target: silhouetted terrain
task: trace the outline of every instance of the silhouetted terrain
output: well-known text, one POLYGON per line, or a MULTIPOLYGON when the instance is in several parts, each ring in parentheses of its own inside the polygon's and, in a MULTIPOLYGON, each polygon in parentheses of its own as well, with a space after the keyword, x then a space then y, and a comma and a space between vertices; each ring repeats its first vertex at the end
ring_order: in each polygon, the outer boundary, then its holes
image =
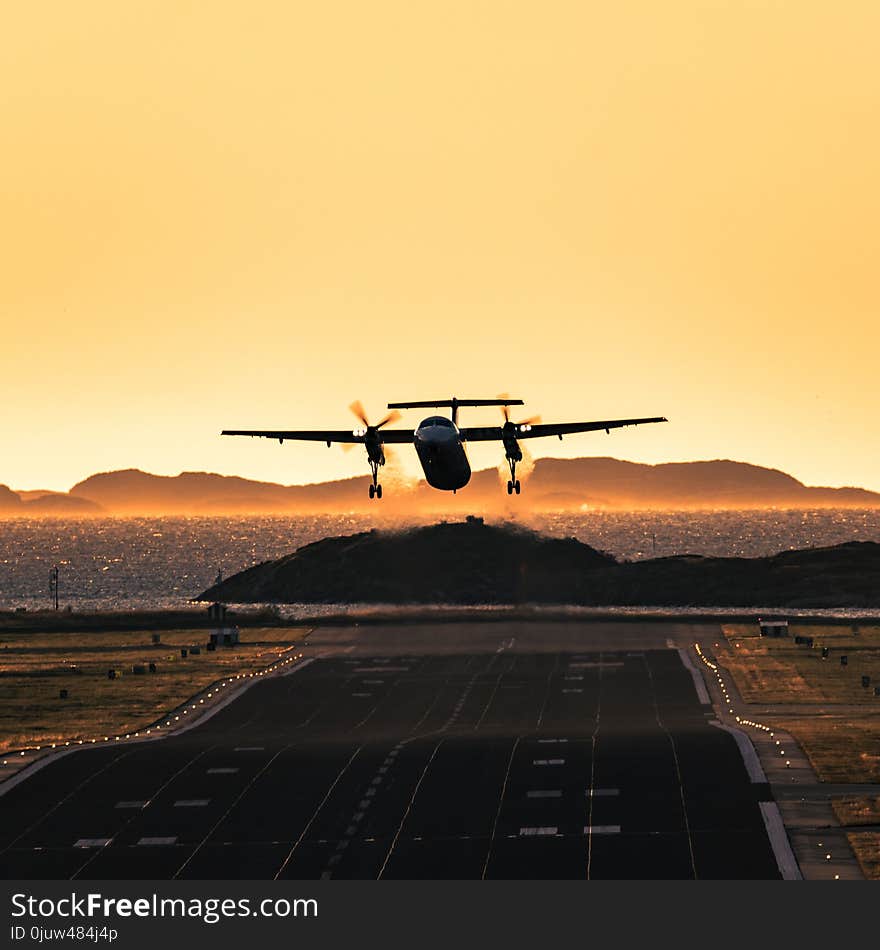
POLYGON ((443 603, 468 604, 529 603, 595 605, 778 607, 856 607, 880 605, 880 543, 854 542, 826 548, 784 552, 767 558, 712 558, 685 556, 622 563, 576 540, 551 538, 518 527, 485 525, 479 518, 460 523, 445 523, 398 532, 374 531, 318 541, 278 560, 267 562, 239 573, 202 593, 199 599, 244 603, 443 603))
POLYGON ((684 509, 770 507, 880 507, 880 494, 857 488, 810 488, 783 472, 739 462, 723 461, 672 463, 651 466, 608 458, 538 459, 518 498, 507 497, 496 468, 475 472, 469 485, 457 495, 436 492, 421 481, 394 481, 385 473, 386 494, 382 502, 371 502, 367 495, 367 476, 308 485, 288 486, 208 473, 189 472, 170 477, 129 470, 94 475, 71 488, 70 497, 92 501, 109 514, 175 514, 376 511, 377 504, 387 514, 406 514, 439 510, 463 513, 477 509, 500 512, 511 509, 569 509, 584 506, 617 509, 649 508, 684 509))
POLYGON ((0 512, 17 512, 21 507, 22 501, 18 494, 12 491, 6 485, 0 485, 0 512))
POLYGON ((0 484, 0 515, 14 515, 33 516, 69 514, 80 515, 105 514, 104 509, 96 502, 90 499, 69 494, 46 491, 15 492, 0 484))

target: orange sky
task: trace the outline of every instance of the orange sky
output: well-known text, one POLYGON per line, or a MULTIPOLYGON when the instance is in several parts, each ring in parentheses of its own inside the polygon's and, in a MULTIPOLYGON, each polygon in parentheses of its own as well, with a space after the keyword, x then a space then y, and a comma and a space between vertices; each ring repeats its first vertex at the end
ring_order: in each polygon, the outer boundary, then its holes
MULTIPOLYGON (((65 488, 94 471, 133 466, 161 473, 206 469, 292 483, 367 472, 360 452, 218 437, 222 427, 348 427, 348 403, 359 397, 377 418, 387 400, 512 392, 549 421, 665 414, 671 424, 532 444, 540 455, 608 454, 645 462, 724 457, 779 467, 812 484, 880 486, 877 444, 880 178, 880 76, 876 55, 880 8, 875 2, 630 2, 262 3, 125 2, 11 4, 0 39, 2 406, 0 480, 15 487, 65 488)), ((500 461, 500 445, 471 449, 476 467, 500 461)), ((497 412, 470 410, 462 421, 496 421, 497 412)))

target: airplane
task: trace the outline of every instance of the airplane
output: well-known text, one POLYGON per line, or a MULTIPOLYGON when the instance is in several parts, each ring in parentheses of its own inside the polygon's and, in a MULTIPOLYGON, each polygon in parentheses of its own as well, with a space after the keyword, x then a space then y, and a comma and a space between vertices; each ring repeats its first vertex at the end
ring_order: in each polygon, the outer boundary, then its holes
POLYGON ((472 475, 464 445, 469 442, 502 441, 510 473, 506 493, 520 495, 522 485, 516 475, 516 466, 523 458, 519 440, 556 435, 560 440, 567 434, 604 430, 609 434, 612 428, 669 421, 663 417, 552 424, 540 424, 537 417, 514 423, 509 416, 509 406, 523 404, 523 400, 505 397, 493 399, 447 399, 388 403, 387 408, 392 411, 374 426, 370 424, 361 404, 357 401, 349 407, 361 422, 362 427, 349 430, 222 430, 221 435, 277 439, 281 445, 286 440, 315 441, 347 445, 362 444, 366 449, 372 476, 369 492, 370 499, 382 499, 382 486, 378 480, 379 469, 386 461, 383 445, 398 444, 413 444, 429 485, 436 489, 455 492, 467 485, 472 475), (504 425, 459 428, 458 423, 459 407, 502 406, 504 425), (426 417, 415 430, 385 429, 385 426, 402 418, 399 409, 450 408, 452 417, 437 415, 426 417))

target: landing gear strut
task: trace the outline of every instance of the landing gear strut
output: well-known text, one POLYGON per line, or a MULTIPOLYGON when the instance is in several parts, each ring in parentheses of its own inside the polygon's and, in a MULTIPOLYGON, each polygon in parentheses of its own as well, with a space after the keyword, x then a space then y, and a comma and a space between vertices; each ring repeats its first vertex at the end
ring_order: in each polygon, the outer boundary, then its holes
POLYGON ((372 501, 373 497, 381 500, 382 496, 382 487, 380 483, 378 483, 378 471, 379 463, 372 460, 370 460, 370 464, 372 476, 372 483, 369 487, 369 497, 372 501))
POLYGON ((517 460, 508 456, 507 459, 509 465, 511 477, 507 484, 507 491, 508 495, 517 494, 518 496, 521 492, 521 483, 516 477, 516 468, 517 460))

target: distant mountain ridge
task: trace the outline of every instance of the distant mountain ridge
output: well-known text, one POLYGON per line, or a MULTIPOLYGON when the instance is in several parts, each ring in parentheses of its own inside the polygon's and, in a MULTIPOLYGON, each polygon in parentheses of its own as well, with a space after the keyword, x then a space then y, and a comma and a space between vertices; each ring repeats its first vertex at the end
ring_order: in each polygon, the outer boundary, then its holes
POLYGON ((0 485, 0 513, 5 515, 78 514, 170 514, 321 513, 372 511, 401 515, 437 511, 449 512, 582 509, 636 510, 642 508, 684 509, 803 508, 880 508, 880 494, 859 488, 809 487, 782 471, 729 460, 700 461, 651 465, 605 457, 566 459, 544 458, 536 461, 532 473, 523 482, 523 495, 511 499, 505 492, 497 468, 475 472, 467 488, 455 496, 430 489, 422 480, 395 479, 385 472, 385 499, 372 503, 367 496, 367 476, 303 485, 284 485, 210 473, 186 472, 176 476, 160 476, 133 469, 96 474, 76 484, 69 493, 35 491, 18 493, 0 485))

